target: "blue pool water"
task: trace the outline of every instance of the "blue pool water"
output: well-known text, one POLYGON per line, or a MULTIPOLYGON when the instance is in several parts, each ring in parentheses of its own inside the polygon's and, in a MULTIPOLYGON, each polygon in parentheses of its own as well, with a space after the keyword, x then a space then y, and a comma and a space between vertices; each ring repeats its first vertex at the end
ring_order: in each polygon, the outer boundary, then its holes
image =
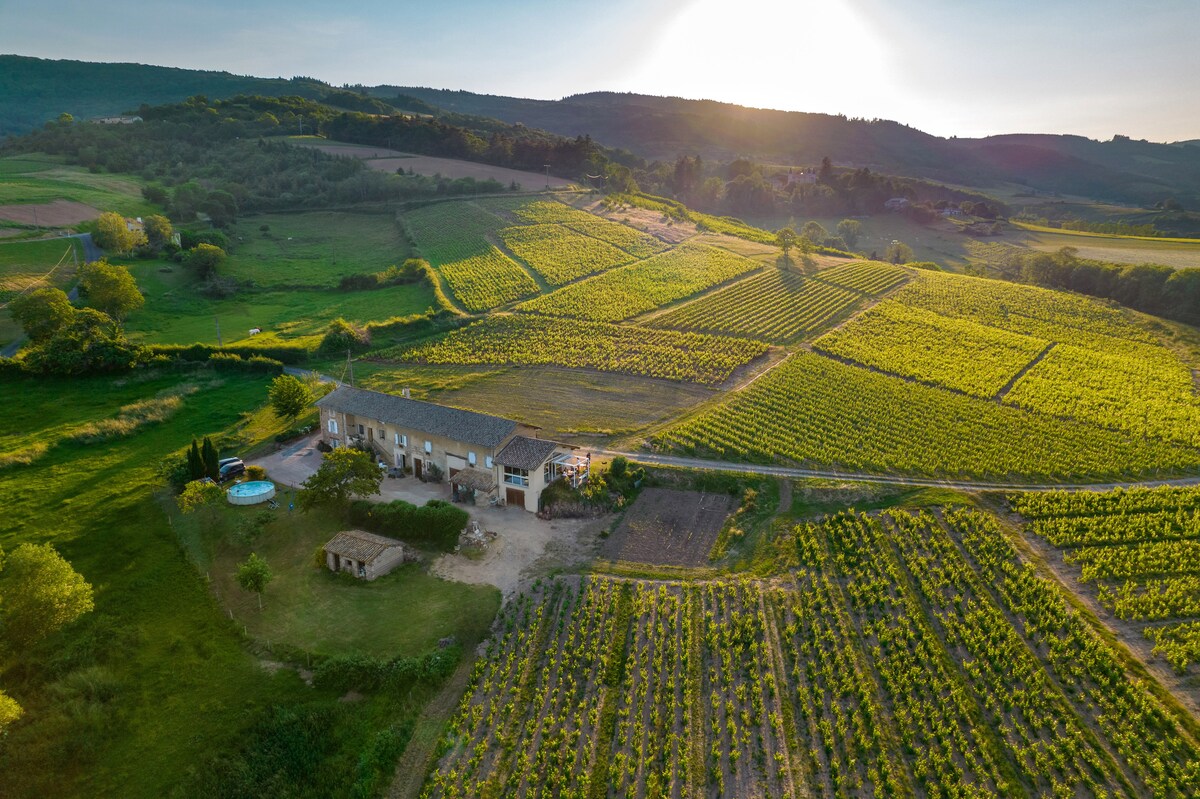
POLYGON ((252 497, 267 493, 273 493, 275 488, 274 484, 269 481, 250 481, 248 482, 235 485, 228 489, 229 496, 239 497, 252 497))

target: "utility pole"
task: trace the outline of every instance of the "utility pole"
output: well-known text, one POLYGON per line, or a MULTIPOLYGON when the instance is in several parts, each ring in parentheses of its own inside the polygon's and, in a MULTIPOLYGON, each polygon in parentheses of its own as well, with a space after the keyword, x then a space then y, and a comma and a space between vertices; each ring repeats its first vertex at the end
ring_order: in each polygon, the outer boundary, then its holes
POLYGON ((347 352, 347 364, 349 384, 352 388, 354 386, 353 365, 351 355, 351 351, 348 347, 347 352))
POLYGON ((549 183, 549 172, 550 164, 543 164, 546 172, 546 181, 545 188, 548 189, 550 188, 549 183))
POLYGON ((214 316, 214 320, 216 325, 216 332, 218 348, 219 347, 223 346, 221 336, 219 321, 219 317, 214 316))

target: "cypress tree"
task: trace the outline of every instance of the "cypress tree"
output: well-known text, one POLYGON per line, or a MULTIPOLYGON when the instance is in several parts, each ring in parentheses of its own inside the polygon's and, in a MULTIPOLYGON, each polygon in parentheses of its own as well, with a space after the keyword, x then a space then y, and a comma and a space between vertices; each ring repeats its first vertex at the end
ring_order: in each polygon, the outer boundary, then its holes
POLYGON ((205 466, 202 458, 197 440, 193 438, 191 446, 187 454, 187 467, 190 480, 196 480, 205 476, 205 466))
POLYGON ((214 480, 219 480, 219 458, 218 453, 210 438, 206 436, 203 440, 201 454, 204 474, 214 480))

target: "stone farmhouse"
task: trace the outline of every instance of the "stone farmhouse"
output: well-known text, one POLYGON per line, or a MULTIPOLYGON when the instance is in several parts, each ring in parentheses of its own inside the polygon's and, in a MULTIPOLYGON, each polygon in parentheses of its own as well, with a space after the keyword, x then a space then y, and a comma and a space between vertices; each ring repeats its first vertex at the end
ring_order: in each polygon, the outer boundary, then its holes
POLYGON ((331 447, 352 446, 370 449, 384 466, 404 470, 423 480, 445 476, 457 492, 474 493, 475 501, 519 506, 530 512, 538 512, 541 492, 548 485, 561 477, 577 488, 589 475, 590 455, 580 455, 577 447, 537 437, 539 428, 500 417, 458 409, 396 395, 344 386, 339 387, 318 401, 322 440, 331 447))

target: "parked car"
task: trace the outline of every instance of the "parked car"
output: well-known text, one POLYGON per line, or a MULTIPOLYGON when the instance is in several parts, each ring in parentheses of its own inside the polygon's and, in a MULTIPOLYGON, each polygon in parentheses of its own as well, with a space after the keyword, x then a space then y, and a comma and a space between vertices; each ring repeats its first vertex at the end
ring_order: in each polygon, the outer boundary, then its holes
POLYGON ((218 460, 218 465, 219 469, 229 464, 234 463, 240 463, 243 461, 238 457, 229 457, 218 460))
POLYGON ((229 462, 223 462, 219 467, 219 480, 223 483, 245 474, 246 469, 245 464, 239 459, 225 459, 229 462))

